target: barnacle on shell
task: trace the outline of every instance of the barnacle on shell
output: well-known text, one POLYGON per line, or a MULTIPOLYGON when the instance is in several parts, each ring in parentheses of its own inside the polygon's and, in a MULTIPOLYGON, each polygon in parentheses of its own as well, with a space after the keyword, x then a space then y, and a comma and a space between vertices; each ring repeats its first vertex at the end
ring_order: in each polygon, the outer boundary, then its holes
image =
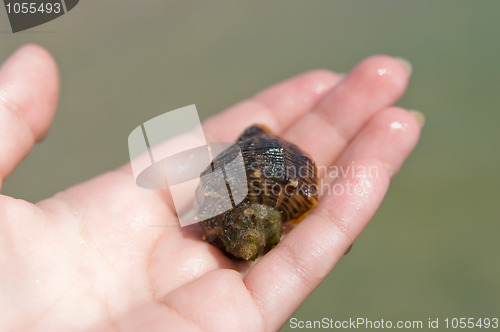
POLYGON ((204 239, 235 257, 247 260, 253 260, 269 251, 280 241, 283 230, 283 224, 290 221, 299 222, 318 202, 316 164, 296 146, 274 135, 263 125, 254 125, 245 130, 234 145, 218 155, 202 174, 201 181, 196 193, 199 214, 208 213, 219 206, 220 182, 207 175, 232 161, 240 151, 243 158, 246 176, 246 181, 240 181, 238 185, 231 187, 234 196, 241 192, 248 192, 243 200, 228 210, 200 222, 204 235, 204 239))

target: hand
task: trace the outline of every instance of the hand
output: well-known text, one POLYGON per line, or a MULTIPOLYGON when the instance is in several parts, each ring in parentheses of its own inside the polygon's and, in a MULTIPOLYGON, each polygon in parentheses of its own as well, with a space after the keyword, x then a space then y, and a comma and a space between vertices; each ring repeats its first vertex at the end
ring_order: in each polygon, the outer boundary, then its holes
MULTIPOLYGON (((320 282, 325 278, 369 221, 383 199, 391 178, 417 143, 422 116, 392 105, 404 92, 410 72, 405 63, 386 56, 374 56, 363 61, 344 77, 326 70, 308 72, 278 84, 206 121, 203 126, 208 141, 233 141, 250 124, 261 123, 310 154, 322 171, 323 190, 319 205, 271 251, 254 264, 233 261, 213 246, 201 240, 199 225, 180 228, 167 191, 141 189, 135 185, 129 164, 68 189, 36 204, 0 195, 0 331, 199 331, 271 331, 279 329, 320 282), (332 176, 332 170, 339 170, 339 177, 332 176), (348 186, 358 194, 347 193, 348 186), (353 170, 343 175, 340 170, 353 170)), ((58 76, 55 63, 47 52, 36 46, 24 46, 6 61, 0 71, 0 184, 48 130, 56 108, 58 89, 58 76)))

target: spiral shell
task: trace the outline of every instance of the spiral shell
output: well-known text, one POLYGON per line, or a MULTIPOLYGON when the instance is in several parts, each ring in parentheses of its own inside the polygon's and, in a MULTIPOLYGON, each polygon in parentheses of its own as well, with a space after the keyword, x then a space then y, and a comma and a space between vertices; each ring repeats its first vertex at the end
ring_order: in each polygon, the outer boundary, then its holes
MULTIPOLYGON (((229 163, 240 153, 244 162, 246 181, 240 181, 231 187, 233 198, 242 193, 247 193, 243 200, 229 210, 200 222, 204 235, 204 239, 235 257, 247 260, 253 260, 269 251, 280 241, 283 229, 283 223, 290 221, 299 222, 317 203, 317 170, 314 162, 295 145, 275 136, 263 125, 254 125, 245 130, 234 145, 221 153, 201 175, 201 181, 196 193, 200 214, 210 214, 211 210, 218 208, 223 197, 218 197, 221 181, 207 175, 229 163)), ((236 175, 226 171, 223 176, 231 178, 236 175)))

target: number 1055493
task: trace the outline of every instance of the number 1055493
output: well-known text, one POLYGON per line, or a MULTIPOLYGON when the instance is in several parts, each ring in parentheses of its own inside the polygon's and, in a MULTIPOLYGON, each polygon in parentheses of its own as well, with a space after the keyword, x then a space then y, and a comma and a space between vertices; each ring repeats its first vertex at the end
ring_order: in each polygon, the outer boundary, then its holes
POLYGON ((443 320, 445 321, 446 328, 452 328, 454 329, 459 328, 463 329, 464 328, 499 328, 499 322, 498 318, 481 318, 477 319, 471 318, 447 318, 443 320))
POLYGON ((53 13, 57 14, 61 13, 62 9, 61 7, 61 3, 54 3, 46 2, 48 3, 40 2, 42 3, 28 2, 17 2, 13 3, 7 3, 6 5, 7 13, 9 14, 13 13, 16 14, 29 14, 42 13, 49 14, 53 13))

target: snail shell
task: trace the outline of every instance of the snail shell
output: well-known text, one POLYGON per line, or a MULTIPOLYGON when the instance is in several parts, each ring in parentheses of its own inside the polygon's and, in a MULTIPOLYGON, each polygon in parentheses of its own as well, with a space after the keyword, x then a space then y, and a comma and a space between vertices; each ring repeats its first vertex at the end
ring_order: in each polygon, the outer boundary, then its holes
MULTIPOLYGON (((290 221, 299 222, 317 203, 317 170, 314 162, 296 146, 274 135, 263 125, 254 125, 245 130, 234 145, 219 154, 201 175, 201 180, 196 193, 199 208, 198 215, 206 214, 210 215, 210 211, 219 207, 222 197, 218 197, 221 182, 207 175, 229 163, 240 153, 244 161, 246 181, 239 181, 236 186, 231 186, 232 195, 236 197, 242 193, 247 193, 243 200, 225 212, 200 222, 204 235, 204 239, 235 257, 247 260, 253 260, 269 251, 280 241, 284 223, 290 221)), ((226 174, 229 178, 235 174, 226 174)))

